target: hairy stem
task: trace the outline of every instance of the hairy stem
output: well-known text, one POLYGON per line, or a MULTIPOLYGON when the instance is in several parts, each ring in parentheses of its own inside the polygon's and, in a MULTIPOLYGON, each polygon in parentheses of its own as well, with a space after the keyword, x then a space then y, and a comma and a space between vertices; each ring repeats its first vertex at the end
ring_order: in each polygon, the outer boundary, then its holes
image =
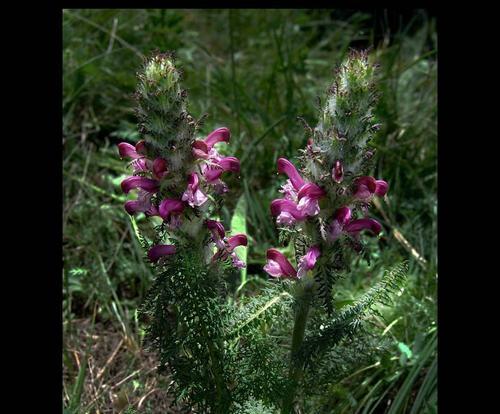
POLYGON ((293 414, 293 406, 296 394, 297 387, 302 377, 303 371, 303 365, 298 357, 299 351, 303 341, 307 320, 309 312, 312 295, 313 280, 304 280, 304 288, 303 290, 298 298, 298 307, 296 311, 292 342, 292 346, 289 371, 289 376, 290 384, 287 392, 284 396, 281 413, 284 414, 293 414))

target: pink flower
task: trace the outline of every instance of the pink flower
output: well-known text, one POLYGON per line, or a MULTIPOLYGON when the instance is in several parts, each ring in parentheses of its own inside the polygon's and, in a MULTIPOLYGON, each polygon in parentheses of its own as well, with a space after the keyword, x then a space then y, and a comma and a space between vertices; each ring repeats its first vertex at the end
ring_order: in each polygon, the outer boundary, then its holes
POLYGON ((219 179, 223 172, 227 171, 238 172, 240 171, 240 164, 239 160, 235 157, 229 157, 221 158, 214 162, 208 163, 203 165, 202 170, 203 175, 208 184, 213 184, 219 181, 219 179))
POLYGON ((212 132, 203 140, 196 140, 192 145, 192 151, 195 158, 200 158, 207 159, 210 157, 210 153, 214 145, 218 142, 229 142, 230 138, 230 132, 228 128, 223 127, 217 129, 212 132))
POLYGON ((239 246, 247 246, 248 241, 246 235, 242 234, 238 234, 227 239, 225 236, 225 230, 221 222, 213 220, 207 220, 206 224, 212 234, 212 240, 218 248, 211 261, 221 260, 225 260, 229 257, 231 257, 233 266, 237 268, 242 268, 246 266, 244 262, 238 257, 234 249, 239 246))
POLYGON ((273 215, 277 216, 277 223, 282 224, 289 225, 293 224, 297 221, 302 221, 309 217, 317 215, 320 211, 319 200, 327 194, 319 186, 313 183, 304 181, 292 163, 284 158, 278 158, 278 172, 286 174, 289 178, 282 188, 281 192, 285 194, 284 203, 276 203, 277 200, 273 201, 274 207, 271 204, 271 211, 273 215))
POLYGON ((155 245, 149 250, 147 255, 150 261, 154 263, 158 261, 160 258, 174 254, 175 254, 176 250, 175 245, 155 245))
POLYGON ((127 158, 136 159, 142 157, 137 151, 136 147, 128 143, 124 142, 118 144, 119 154, 121 158, 127 158))
POLYGON ((290 200, 284 199, 276 199, 271 202, 271 214, 277 217, 277 223, 281 225, 292 225, 299 221, 304 221, 307 217, 304 211, 299 210, 296 203, 290 200))
POLYGON ((285 173, 289 178, 295 190, 298 192, 305 183, 304 181, 294 166, 291 162, 284 158, 278 158, 278 173, 285 173))
POLYGON ((153 173, 154 177, 160 180, 167 172, 167 161, 162 158, 156 158, 153 163, 151 168, 153 173))
POLYGON ((317 260, 321 253, 318 246, 311 246, 303 257, 299 260, 297 276, 298 278, 302 278, 309 270, 313 269, 317 260))
POLYGON ((338 160, 337 160, 334 165, 334 166, 332 170, 332 179, 337 183, 341 183, 343 180, 344 173, 343 171, 343 167, 342 163, 338 160))
POLYGON ((263 269, 271 276, 276 277, 295 278, 297 277, 297 273, 295 269, 288 260, 282 253, 275 249, 273 248, 267 250, 267 262, 263 269))
POLYGON ((298 272, 295 269, 284 255, 277 250, 273 248, 267 250, 267 262, 263 269, 272 277, 297 278, 302 278, 309 270, 313 269, 317 260, 321 253, 318 246, 312 246, 307 250, 306 254, 299 259, 298 272))
POLYGON ((208 199, 206 195, 199 189, 199 178, 197 173, 191 173, 188 178, 188 184, 186 189, 182 196, 182 200, 188 203, 191 207, 200 206, 204 204, 208 199))
POLYGON ((153 194, 145 191, 139 188, 138 192, 138 196, 137 200, 130 200, 125 203, 124 207, 128 214, 133 215, 139 212, 149 213, 153 207, 151 202, 151 198, 153 194))
POLYGON ((181 215, 185 207, 184 203, 180 200, 167 198, 162 201, 159 206, 158 214, 168 225, 172 229, 176 229, 180 227, 182 223, 180 215, 181 215))
POLYGON ((334 241, 339 238, 342 233, 345 232, 356 238, 359 237, 359 233, 363 230, 369 230, 375 234, 379 234, 382 228, 379 222, 370 218, 363 218, 350 221, 352 214, 350 209, 347 207, 343 207, 335 211, 330 227, 329 225, 328 238, 330 241, 334 241))
POLYGON ((308 216, 314 216, 318 214, 320 210, 318 201, 322 197, 326 195, 325 191, 315 184, 313 183, 305 183, 300 189, 297 196, 299 201, 297 208, 299 211, 303 211, 304 214, 308 216))
POLYGON ((130 190, 139 188, 150 193, 156 193, 159 189, 159 183, 157 180, 144 177, 136 176, 131 176, 122 181, 121 186, 122 190, 126 195, 130 190))
POLYGON ((208 227, 212 234, 212 239, 216 245, 219 249, 225 249, 224 239, 225 237, 225 230, 223 226, 219 221, 211 220, 207 220, 206 223, 207 227, 208 227))
POLYGON ((363 218, 361 219, 353 220, 345 226, 345 231, 355 236, 359 235, 359 232, 366 229, 372 232, 377 235, 381 232, 382 227, 379 222, 373 219, 369 218, 363 218))
POLYGON ((383 180, 377 180, 370 176, 364 176, 357 179, 355 183, 354 197, 363 200, 369 200, 375 195, 379 196, 383 196, 387 193, 388 189, 388 183, 383 180))

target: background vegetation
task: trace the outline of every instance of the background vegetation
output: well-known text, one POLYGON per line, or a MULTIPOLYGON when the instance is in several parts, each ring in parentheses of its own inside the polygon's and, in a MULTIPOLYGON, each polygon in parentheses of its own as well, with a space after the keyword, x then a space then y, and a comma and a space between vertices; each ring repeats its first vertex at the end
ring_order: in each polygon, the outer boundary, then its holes
POLYGON ((64 405, 67 412, 104 413, 132 410, 151 413, 182 412, 182 407, 170 406, 168 378, 155 375, 155 358, 141 350, 142 330, 135 313, 153 279, 124 208, 119 184, 126 175, 126 164, 118 159, 116 142, 138 140, 132 95, 142 57, 154 49, 175 51, 184 74, 184 86, 189 92, 190 112, 197 117, 207 114, 202 133, 223 125, 232 130, 231 152, 242 161, 241 175, 226 177, 231 190, 226 200, 225 221, 230 222, 239 198, 247 213, 249 290, 258 290, 267 248, 277 245, 277 235, 269 213, 269 202, 277 196, 276 159, 280 156, 292 158, 307 140, 299 115, 311 125, 316 123, 318 100, 332 80, 334 66, 340 63, 350 47, 371 47, 380 65, 379 77, 380 99, 376 113, 382 124, 375 143, 378 151, 375 175, 390 182, 388 198, 377 203, 374 213, 386 228, 370 266, 363 260, 356 264, 357 274, 344 282, 336 297, 348 303, 374 283, 384 269, 401 260, 410 259, 409 282, 393 308, 384 309, 381 317, 373 317, 373 329, 390 340, 390 348, 373 363, 331 385, 328 393, 315 401, 311 412, 340 413, 436 413, 437 355, 436 351, 437 213, 437 44, 435 19, 422 9, 401 14, 393 11, 312 10, 65 10, 63 18, 63 38, 64 298, 64 405))

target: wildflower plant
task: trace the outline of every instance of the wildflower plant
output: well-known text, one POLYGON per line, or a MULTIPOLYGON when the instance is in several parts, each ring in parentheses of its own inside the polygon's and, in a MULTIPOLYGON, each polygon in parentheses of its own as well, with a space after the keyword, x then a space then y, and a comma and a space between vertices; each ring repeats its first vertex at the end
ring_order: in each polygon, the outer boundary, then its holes
POLYGON ((335 381, 335 376, 371 356, 378 342, 363 329, 363 322, 376 303, 389 303, 391 292, 399 288, 404 278, 405 266, 399 265, 386 272, 381 281, 351 305, 340 307, 335 305, 335 283, 352 272, 350 265, 354 256, 366 255, 365 233, 375 236, 381 232, 382 225, 368 215, 372 198, 386 196, 389 187, 387 181, 367 175, 375 151, 368 146, 379 126, 374 120, 373 107, 375 102, 374 77, 375 66, 364 52, 352 52, 337 71, 335 83, 328 91, 316 128, 305 127, 309 134, 307 145, 295 162, 279 157, 276 170, 287 177, 280 190, 282 197, 271 202, 270 211, 280 229, 280 240, 292 248, 294 255, 290 259, 277 248, 268 249, 264 270, 270 276, 262 290, 235 300, 227 282, 232 271, 246 266, 234 249, 248 244, 246 234, 231 234, 219 220, 223 199, 232 193, 223 180, 224 174, 240 172, 238 158, 220 155, 217 147, 230 144, 231 132, 223 126, 203 137, 197 136, 201 124, 188 113, 186 93, 180 87, 180 75, 171 54, 155 54, 146 61, 140 74, 137 94, 141 139, 137 144, 119 143, 120 157, 129 159, 133 175, 122 182, 123 192, 137 194, 124 205, 136 228, 148 260, 156 269, 156 279, 140 311, 146 326, 146 343, 159 354, 159 371, 170 370, 175 396, 198 412, 228 413, 261 412, 294 413, 314 387, 319 389, 335 381), (152 225, 153 233, 138 227, 133 217, 143 213, 147 218, 145 225, 152 225))

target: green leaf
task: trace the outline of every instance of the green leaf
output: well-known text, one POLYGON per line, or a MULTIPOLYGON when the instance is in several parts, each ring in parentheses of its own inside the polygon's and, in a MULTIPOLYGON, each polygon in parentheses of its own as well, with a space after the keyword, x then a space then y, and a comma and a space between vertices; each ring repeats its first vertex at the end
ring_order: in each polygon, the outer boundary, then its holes
MULTIPOLYGON (((242 194, 239 199, 236 206, 233 216, 231 220, 231 234, 234 235, 242 233, 245 234, 247 233, 246 220, 246 214, 247 206, 246 199, 244 194, 242 194)), ((239 246, 234 249, 237 254, 243 262, 247 263, 247 247, 239 246)), ((241 269, 241 284, 246 283, 247 271, 247 267, 241 269)))

